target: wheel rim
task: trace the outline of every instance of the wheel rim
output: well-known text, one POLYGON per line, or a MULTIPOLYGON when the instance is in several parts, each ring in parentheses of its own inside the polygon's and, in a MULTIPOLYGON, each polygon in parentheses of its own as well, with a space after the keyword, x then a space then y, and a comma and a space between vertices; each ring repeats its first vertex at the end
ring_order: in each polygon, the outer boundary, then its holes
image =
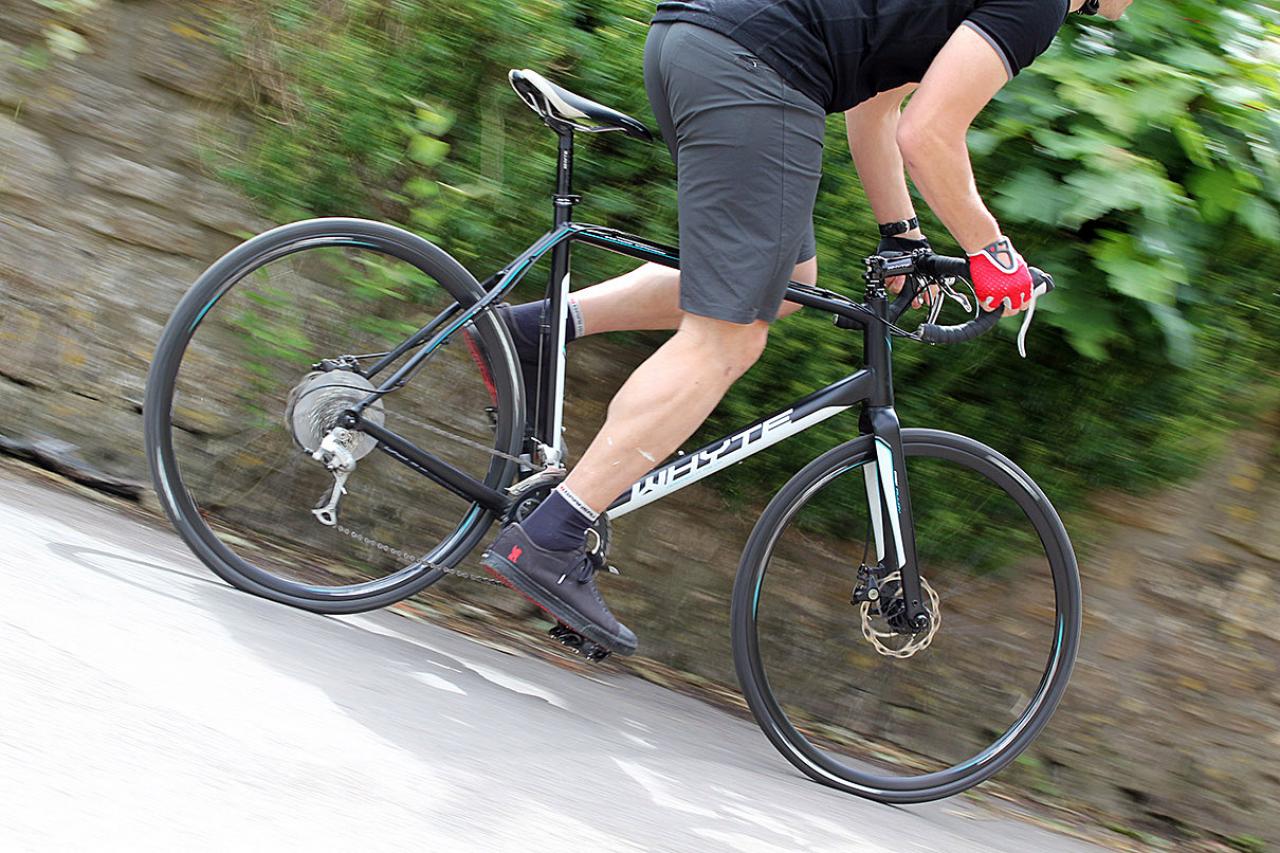
MULTIPOLYGON (((941 593, 943 623, 934 644, 903 663, 876 654, 857 629, 854 608, 847 604, 861 552, 864 526, 849 522, 842 536, 831 536, 831 507, 838 505, 846 516, 851 494, 860 506, 866 505, 861 469, 872 460, 869 453, 858 454, 812 483, 773 530, 756 563, 746 640, 751 673, 762 689, 752 705, 764 729, 788 758, 817 779, 863 795, 888 799, 913 799, 911 792, 939 795, 971 785, 1006 765, 1036 735, 1057 703, 1074 657, 1075 587, 1069 554, 1063 554, 1052 513, 1043 513, 1042 497, 1010 465, 941 444, 907 441, 908 464, 922 573, 941 593), (981 533, 953 538, 952 553, 966 543, 989 551, 984 571, 957 585, 959 559, 938 560, 941 524, 956 523, 956 505, 997 518, 1016 516, 1028 532, 1021 549, 991 548, 981 533), (937 499, 938 476, 922 469, 922 461, 942 470, 968 471, 967 479, 945 478, 961 501, 937 499), (981 503, 973 481, 1002 496, 1003 508, 981 503), (984 615, 978 605, 990 602, 998 591, 1006 597, 1003 614, 984 615), (1032 567, 1025 553, 1029 543, 1039 548, 1039 566, 1032 567), (994 667, 972 652, 985 647, 994 667), (966 635, 986 640, 964 644, 966 635), (794 634, 779 640, 785 626, 794 634)), ((875 562, 874 544, 867 561, 875 562)))
MULTIPOLYGON (((197 552, 257 587, 300 600, 341 602, 408 594, 440 574, 431 564, 452 565, 469 549, 491 520, 488 512, 448 492, 377 450, 359 460, 339 506, 338 526, 322 526, 309 512, 330 488, 334 478, 298 446, 284 415, 290 389, 303 386, 312 364, 324 358, 384 351, 461 298, 474 299, 447 270, 438 271, 412 247, 381 235, 330 233, 307 235, 265 246, 203 289, 206 295, 170 321, 180 334, 175 357, 149 380, 168 391, 148 404, 169 415, 148 432, 159 488, 172 513, 188 520, 197 552)), ((498 406, 466 346, 442 346, 407 388, 383 398, 387 426, 493 487, 507 480, 515 463, 439 435, 442 430, 506 453, 515 450, 516 432, 508 417, 494 418, 489 408, 509 412, 516 391, 508 371, 498 370, 498 406)), ((498 340, 492 320, 480 320, 479 336, 490 344, 498 340)))

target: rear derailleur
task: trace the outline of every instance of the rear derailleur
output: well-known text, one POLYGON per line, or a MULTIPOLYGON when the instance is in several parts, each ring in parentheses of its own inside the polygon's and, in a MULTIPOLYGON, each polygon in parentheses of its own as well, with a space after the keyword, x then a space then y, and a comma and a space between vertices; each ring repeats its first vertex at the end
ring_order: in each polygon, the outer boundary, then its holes
POLYGON ((351 431, 337 426, 326 435, 317 449, 310 454, 313 459, 321 463, 335 478, 326 500, 310 511, 322 525, 333 527, 337 522, 337 513, 339 501, 347 492, 345 484, 356 467, 357 458, 350 448, 357 437, 351 431))

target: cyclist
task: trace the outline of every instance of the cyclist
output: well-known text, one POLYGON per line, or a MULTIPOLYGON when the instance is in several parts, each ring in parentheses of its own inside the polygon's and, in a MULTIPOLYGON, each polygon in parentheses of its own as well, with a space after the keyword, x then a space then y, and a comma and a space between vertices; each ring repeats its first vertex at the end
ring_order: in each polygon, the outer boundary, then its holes
MULTIPOLYGON (((927 203, 968 255, 977 298, 986 310, 1023 311, 1034 303, 1028 266, 985 206, 975 186, 965 138, 971 122, 1004 84, 1046 49, 1071 11, 1119 19, 1132 0, 662 0, 645 45, 645 81, 650 103, 677 166, 681 274, 650 266, 580 292, 571 302, 566 339, 605 330, 675 328, 677 332, 631 375, 610 403, 606 422, 568 478, 523 522, 506 526, 482 557, 485 567, 569 627, 614 652, 631 654, 637 637, 611 613, 600 594, 583 547, 587 530, 618 495, 691 436, 731 386, 760 356, 773 320, 799 307, 781 304, 788 280, 815 283, 817 270, 812 214, 820 176, 826 114, 844 111, 851 154, 880 228, 880 251, 926 247, 904 176, 904 165, 927 203)), ((535 360, 542 302, 506 309, 505 317, 525 361, 535 360)))

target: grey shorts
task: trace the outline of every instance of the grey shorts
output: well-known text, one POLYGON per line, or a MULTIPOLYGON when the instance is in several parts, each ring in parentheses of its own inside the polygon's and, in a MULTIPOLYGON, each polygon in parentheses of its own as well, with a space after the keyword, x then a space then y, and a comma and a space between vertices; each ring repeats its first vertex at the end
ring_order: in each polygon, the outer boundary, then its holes
POLYGON ((687 23, 652 24, 646 44, 644 75, 649 101, 677 167, 682 311, 736 323, 774 320, 796 264, 816 256, 812 215, 821 174, 825 111, 741 45, 716 32, 687 23))

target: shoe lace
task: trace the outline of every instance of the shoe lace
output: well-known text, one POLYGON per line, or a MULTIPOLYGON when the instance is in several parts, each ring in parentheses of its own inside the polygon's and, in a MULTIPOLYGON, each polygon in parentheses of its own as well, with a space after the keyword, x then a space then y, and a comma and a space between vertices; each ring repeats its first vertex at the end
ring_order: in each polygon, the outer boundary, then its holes
POLYGON ((559 582, 562 583, 567 579, 571 579, 581 583, 585 583, 590 581, 596 570, 594 563, 584 549, 578 551, 579 559, 576 565, 560 576, 559 582))

